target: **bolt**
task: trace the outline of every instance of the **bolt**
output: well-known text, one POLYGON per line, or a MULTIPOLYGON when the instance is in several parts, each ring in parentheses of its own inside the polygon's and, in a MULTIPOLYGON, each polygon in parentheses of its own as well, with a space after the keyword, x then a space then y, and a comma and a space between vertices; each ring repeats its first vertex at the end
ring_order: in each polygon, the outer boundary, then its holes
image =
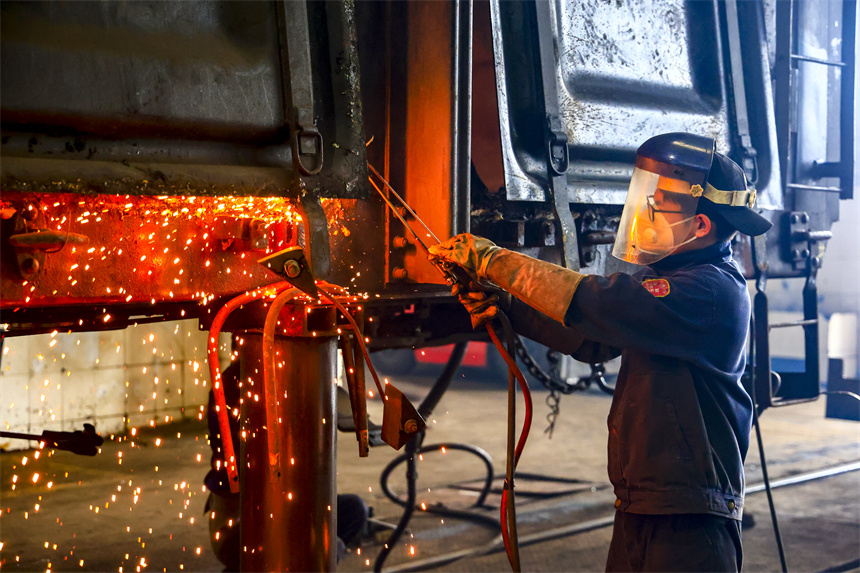
POLYGON ((399 267, 395 267, 392 272, 393 278, 400 280, 408 278, 408 272, 406 269, 399 267))
POLYGON ((407 239, 403 236, 395 236, 392 243, 395 248, 405 248, 409 244, 407 239))
POLYGON ((810 254, 810 251, 807 249, 803 249, 801 252, 801 257, 804 258, 808 258, 810 254))
POLYGON ((285 262, 284 268, 286 275, 290 278, 297 278, 301 273, 301 267, 297 260, 292 259, 285 262))
POLYGON ((412 434, 418 431, 418 423, 413 419, 409 419, 404 423, 403 428, 404 432, 408 434, 412 434))
POLYGON ((37 259, 32 257, 28 257, 21 261, 21 270, 26 274, 35 274, 39 272, 40 268, 40 264, 37 259))
POLYGON ((799 218, 797 214, 792 214, 790 217, 790 222, 793 224, 797 224, 799 220, 799 218))
POLYGON ((800 218, 801 223, 805 224, 808 223, 809 219, 809 217, 807 213, 803 213, 800 218))
POLYGON ((800 258, 800 251, 796 249, 792 249, 791 253, 793 258, 798 259, 796 258, 800 258))
POLYGON ((589 250, 588 250, 583 253, 583 259, 586 264, 588 264, 592 263, 595 259, 595 255, 593 251, 589 250))
POLYGON ((38 215, 38 208, 32 204, 28 204, 26 209, 23 211, 22 215, 26 221, 34 221, 38 215))

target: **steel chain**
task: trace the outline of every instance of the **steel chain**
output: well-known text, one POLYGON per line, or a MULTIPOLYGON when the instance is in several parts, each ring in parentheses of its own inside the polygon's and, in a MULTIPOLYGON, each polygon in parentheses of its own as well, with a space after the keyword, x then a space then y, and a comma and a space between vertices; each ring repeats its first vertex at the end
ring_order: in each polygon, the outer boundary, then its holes
POLYGON ((587 389, 588 383, 581 380, 574 384, 570 384, 563 380, 560 373, 561 353, 550 349, 547 353, 547 358, 550 363, 550 374, 545 373, 535 361, 526 348, 519 336, 515 336, 515 352, 530 374, 550 391, 545 401, 550 411, 546 417, 548 426, 544 431, 551 439, 560 409, 560 396, 587 389))
POLYGON ((549 390, 554 391, 565 395, 586 389, 588 385, 584 383, 580 380, 573 384, 571 384, 561 379, 560 372, 560 353, 553 350, 548 350, 547 357, 551 364, 551 375, 546 374, 535 361, 523 344, 521 339, 518 335, 515 339, 515 347, 516 353, 530 374, 549 390))

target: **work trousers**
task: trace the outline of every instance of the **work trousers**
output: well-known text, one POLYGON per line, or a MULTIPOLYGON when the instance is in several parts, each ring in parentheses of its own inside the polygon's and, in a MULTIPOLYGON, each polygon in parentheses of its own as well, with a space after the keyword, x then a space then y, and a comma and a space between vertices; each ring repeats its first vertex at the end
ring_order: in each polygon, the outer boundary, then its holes
POLYGON ((648 571, 671 572, 706 572, 739 572, 742 564, 742 552, 739 521, 714 515, 701 514, 647 515, 617 511, 606 566, 606 572, 644 572, 648 571))

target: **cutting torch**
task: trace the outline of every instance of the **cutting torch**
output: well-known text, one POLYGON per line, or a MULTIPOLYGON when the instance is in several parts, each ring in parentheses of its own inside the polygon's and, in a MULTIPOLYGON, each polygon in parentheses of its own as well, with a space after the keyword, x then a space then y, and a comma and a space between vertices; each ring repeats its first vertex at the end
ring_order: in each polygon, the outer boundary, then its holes
MULTIPOLYGON (((514 347, 513 340, 513 330, 507 317, 499 310, 497 316, 502 324, 508 340, 508 349, 504 348, 493 327, 489 322, 485 325, 491 339, 508 366, 509 372, 507 454, 506 477, 502 499, 501 514, 502 534, 509 560, 513 571, 518 572, 520 568, 514 497, 514 472, 527 439, 531 423, 532 406, 529 388, 511 353, 514 347), (515 415, 515 394, 514 377, 518 380, 525 399, 526 409, 522 431, 519 440, 516 444, 515 415)), ((458 265, 442 261, 432 255, 424 241, 405 219, 390 198, 370 176, 370 182, 394 215, 414 237, 435 268, 439 270, 449 286, 460 285, 467 290, 474 281, 467 271, 458 265)), ((438 243, 442 243, 427 225, 374 167, 368 163, 369 170, 400 203, 405 209, 427 232, 438 243)))

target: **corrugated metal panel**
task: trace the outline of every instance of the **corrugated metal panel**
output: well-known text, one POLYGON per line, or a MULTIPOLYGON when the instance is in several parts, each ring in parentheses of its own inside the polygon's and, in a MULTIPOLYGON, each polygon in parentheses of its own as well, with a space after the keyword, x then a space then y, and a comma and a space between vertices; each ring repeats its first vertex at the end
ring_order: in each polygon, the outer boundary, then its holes
MULTIPOLYGON (((725 16, 716 2, 675 0, 608 2, 601 0, 553 0, 546 8, 528 3, 492 2, 497 72, 507 196, 512 200, 543 201, 546 184, 546 156, 543 128, 556 102, 544 99, 556 97, 559 118, 569 143, 570 165, 567 174, 567 190, 571 204, 623 204, 636 148, 653 134, 684 130, 717 138, 719 150, 737 155, 733 140, 737 134, 728 84, 730 78, 724 41, 725 16), (541 86, 541 66, 552 66, 556 86, 541 86), (536 30, 543 28, 552 32, 539 36, 536 30)), ((757 124, 753 139, 768 171, 758 186, 761 194, 779 196, 778 178, 773 182, 769 170, 773 113, 769 106, 769 89, 765 54, 762 58, 753 53, 744 54, 744 69, 754 87, 747 93, 747 103, 757 124)), ((763 27, 758 21, 747 22, 742 30, 765 52, 763 27)))

